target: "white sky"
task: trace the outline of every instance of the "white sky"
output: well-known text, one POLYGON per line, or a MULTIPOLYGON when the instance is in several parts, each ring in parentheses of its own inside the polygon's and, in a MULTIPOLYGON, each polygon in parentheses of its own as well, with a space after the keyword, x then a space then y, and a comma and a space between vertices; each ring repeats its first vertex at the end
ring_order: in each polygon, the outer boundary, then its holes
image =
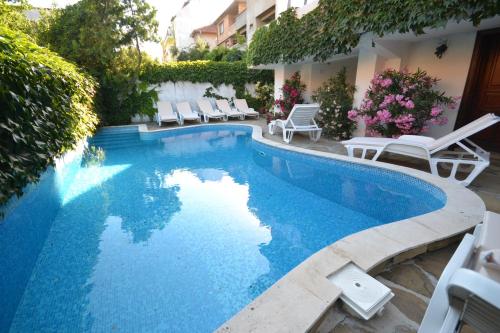
MULTIPOLYGON (((175 15, 179 11, 186 0, 146 0, 158 10, 157 15, 157 19, 159 22, 159 35, 162 39, 164 37, 170 22, 171 17, 175 15)), ((29 2, 32 6, 39 7, 50 7, 54 4, 58 7, 63 7, 78 2, 78 0, 29 0, 29 2)), ((203 0, 207 2, 207 9, 214 12, 204 12, 203 16, 212 16, 214 20, 221 12, 220 8, 222 3, 227 4, 231 2, 227 0, 203 0), (220 6, 211 6, 208 4, 213 4, 216 3, 220 6)), ((160 43, 145 43, 144 50, 152 56, 161 60, 161 53, 162 51, 160 43)))

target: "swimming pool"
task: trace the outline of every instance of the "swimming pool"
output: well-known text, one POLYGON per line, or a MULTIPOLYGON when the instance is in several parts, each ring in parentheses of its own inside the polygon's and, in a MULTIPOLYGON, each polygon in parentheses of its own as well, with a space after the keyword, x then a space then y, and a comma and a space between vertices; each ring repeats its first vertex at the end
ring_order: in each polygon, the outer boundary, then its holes
POLYGON ((71 163, 60 176, 45 180, 8 214, 0 227, 0 245, 22 241, 15 238, 16 223, 30 232, 30 250, 6 261, 2 268, 12 280, 6 295, 10 316, 1 319, 2 329, 14 332, 35 331, 131 331, 207 332, 214 330, 289 271, 316 251, 345 236, 367 228, 436 210, 444 206, 447 197, 438 188, 410 176, 377 168, 280 150, 252 140, 251 129, 243 126, 216 125, 150 133, 141 137, 135 128, 105 129, 89 142, 104 152, 71 163), (15 269, 20 259, 32 268, 14 275, 8 268, 15 269), (48 205, 44 200, 56 195, 58 205, 48 205), (21 217, 38 223, 20 223, 21 217), (45 213, 37 214, 37 203, 45 213), (48 185, 56 182, 57 189, 48 185))

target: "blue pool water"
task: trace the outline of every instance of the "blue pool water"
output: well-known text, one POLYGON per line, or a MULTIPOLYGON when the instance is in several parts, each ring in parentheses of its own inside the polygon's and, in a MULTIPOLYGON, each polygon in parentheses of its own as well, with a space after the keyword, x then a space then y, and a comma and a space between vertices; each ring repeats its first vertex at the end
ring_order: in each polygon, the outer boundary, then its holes
POLYGON ((277 149, 252 141, 250 128, 234 126, 213 126, 143 134, 128 130, 104 130, 89 141, 104 150, 100 158, 78 160, 69 165, 62 176, 50 174, 9 212, 0 227, 0 244, 5 251, 0 263, 0 305, 5 311, 0 320, 0 331, 23 332, 72 332, 81 331, 104 332, 208 332, 214 330, 308 256, 346 235, 381 224, 429 212, 441 208, 446 200, 444 194, 433 186, 405 175, 354 164, 303 155, 277 149))

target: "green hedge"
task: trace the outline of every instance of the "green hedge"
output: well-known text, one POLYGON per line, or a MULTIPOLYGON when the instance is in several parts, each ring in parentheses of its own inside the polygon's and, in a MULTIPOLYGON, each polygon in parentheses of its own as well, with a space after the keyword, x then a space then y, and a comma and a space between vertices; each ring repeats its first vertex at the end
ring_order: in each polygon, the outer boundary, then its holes
POLYGON ((500 13, 500 0, 450 0, 446 1, 424 0, 379 0, 375 1, 331 0, 320 0, 316 8, 299 19, 295 15, 294 9, 290 9, 282 13, 278 19, 266 27, 262 27, 255 32, 247 54, 247 61, 252 65, 276 63, 293 63, 310 56, 317 60, 325 60, 335 54, 348 53, 358 44, 362 32, 372 32, 380 36, 395 32, 406 33, 412 31, 418 34, 424 33, 424 28, 433 28, 442 27, 450 20, 468 20, 477 25, 481 20, 500 13))
POLYGON ((245 83, 254 83, 259 82, 266 83, 270 83, 274 81, 273 71, 269 70, 258 70, 248 69, 246 63, 242 61, 232 62, 201 61, 183 61, 165 64, 153 64, 146 66, 141 76, 141 80, 152 84, 166 82, 188 81, 197 83, 208 82, 216 86, 223 84, 232 84, 235 90, 239 91, 244 87, 245 83))
POLYGON ((0 205, 4 204, 14 195, 22 195, 22 190, 28 183, 37 181, 42 172, 66 151, 72 149, 77 142, 93 132, 97 123, 97 118, 93 110, 93 100, 96 84, 92 78, 79 71, 77 67, 47 49, 36 45, 26 36, 0 26, 0 185, 0 205))

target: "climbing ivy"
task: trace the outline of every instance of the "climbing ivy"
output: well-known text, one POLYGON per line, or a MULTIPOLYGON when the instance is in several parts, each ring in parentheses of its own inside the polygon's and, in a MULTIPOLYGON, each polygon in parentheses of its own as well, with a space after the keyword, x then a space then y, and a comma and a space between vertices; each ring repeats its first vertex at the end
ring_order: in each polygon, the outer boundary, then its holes
POLYGON ((205 61, 201 60, 199 61, 184 61, 162 64, 151 64, 146 66, 141 76, 141 80, 153 84, 165 82, 170 82, 187 81, 200 83, 207 82, 215 86, 223 84, 232 85, 238 93, 243 93, 245 84, 258 82, 267 83, 273 82, 273 72, 269 70, 258 70, 248 69, 246 63, 242 61, 232 62, 225 62, 205 61))
POLYGON ((0 26, 0 185, 0 206, 4 205, 12 195, 21 195, 23 189, 28 183, 37 181, 41 173, 59 156, 66 151, 72 149, 77 142, 93 132, 97 123, 93 101, 96 84, 92 78, 84 74, 74 65, 66 61, 54 53, 33 43, 28 36, 0 26))
POLYGON ((377 1, 359 0, 320 0, 317 7, 299 19, 296 15, 295 9, 292 8, 282 13, 279 18, 268 26, 259 28, 255 33, 249 46, 247 57, 247 61, 252 65, 275 63, 292 63, 310 57, 316 60, 325 60, 335 54, 348 53, 358 44, 361 34, 365 32, 372 32, 379 36, 389 33, 402 33, 413 32, 417 34, 423 34, 425 28, 436 28, 445 26, 448 21, 453 20, 457 21, 466 20, 478 25, 483 19, 500 14, 500 0, 446 0, 442 1, 430 0, 381 0, 377 1))

